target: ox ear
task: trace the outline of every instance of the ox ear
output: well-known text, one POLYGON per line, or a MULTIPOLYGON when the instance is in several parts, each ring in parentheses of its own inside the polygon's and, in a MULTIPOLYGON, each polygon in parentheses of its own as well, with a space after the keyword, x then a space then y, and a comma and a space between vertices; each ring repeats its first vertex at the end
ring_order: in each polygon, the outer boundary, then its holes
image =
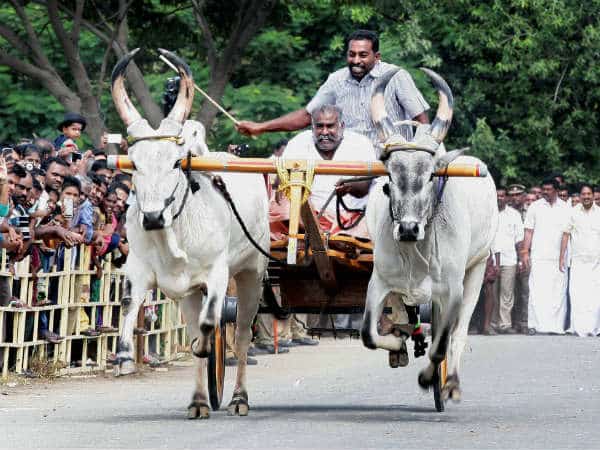
POLYGON ((446 167, 457 158, 463 155, 466 149, 456 149, 458 150, 453 150, 445 153, 441 155, 437 154, 434 159, 434 171, 442 169, 446 167))
POLYGON ((183 156, 187 155, 190 151, 193 156, 199 156, 207 154, 209 151, 205 141, 205 128, 200 122, 192 120, 187 120, 184 124, 180 135, 184 138, 184 142, 182 149, 183 156))

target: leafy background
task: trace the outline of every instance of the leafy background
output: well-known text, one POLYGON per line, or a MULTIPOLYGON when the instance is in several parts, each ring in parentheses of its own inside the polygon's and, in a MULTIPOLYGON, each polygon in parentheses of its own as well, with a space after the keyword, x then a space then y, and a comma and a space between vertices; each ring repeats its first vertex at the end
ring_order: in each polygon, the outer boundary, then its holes
MULTIPOLYGON (((569 182, 587 181, 600 184, 599 132, 600 76, 600 0, 577 1, 561 0, 454 0, 397 2, 391 1, 344 2, 331 0, 275 1, 267 20, 244 50, 219 101, 237 118, 262 121, 303 107, 331 71, 344 66, 344 37, 355 28, 373 29, 380 33, 382 60, 403 66, 410 71, 432 106, 436 106, 435 94, 418 66, 432 67, 448 81, 456 97, 455 119, 448 140, 449 148, 468 146, 498 174, 498 182, 537 182, 550 171, 564 171, 569 182)), ((190 2, 148 0, 133 2, 128 14, 129 48, 140 46, 147 50, 136 59, 154 99, 159 103, 166 78, 172 75, 149 49, 166 46, 184 57, 192 67, 197 84, 204 88, 211 82, 204 37, 196 24, 190 2)), ((0 141, 12 142, 35 135, 53 138, 57 133, 54 129, 65 108, 35 81, 0 64, 0 141)), ((106 128, 114 132, 125 131, 113 107, 108 88, 109 78, 97 79, 106 48, 92 32, 81 30, 80 55, 96 88, 100 88, 100 108, 106 128)), ((222 151, 229 143, 249 143, 253 155, 268 156, 274 143, 290 134, 276 133, 249 140, 239 135, 227 119, 219 113, 209 130, 209 148, 222 151)), ((62 62, 63 52, 46 20, 42 6, 30 2, 26 7, 47 54, 66 81, 70 81, 67 66, 62 62)), ((207 1, 204 8, 217 48, 226 47, 229 26, 240 6, 239 0, 227 2, 207 1)), ((0 23, 17 24, 18 20, 11 6, 1 6, 0 23)), ((1 48, 11 51, 10 44, 0 37, 1 48)), ((194 114, 203 103, 197 94, 194 114)), ((113 55, 109 68, 117 61, 113 55)))

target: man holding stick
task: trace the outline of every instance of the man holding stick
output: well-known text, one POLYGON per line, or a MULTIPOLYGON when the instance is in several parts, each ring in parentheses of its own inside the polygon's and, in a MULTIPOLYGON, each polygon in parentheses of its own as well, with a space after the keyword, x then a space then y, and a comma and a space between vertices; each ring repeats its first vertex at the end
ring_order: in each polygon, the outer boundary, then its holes
MULTIPOLYGON (((259 123, 248 121, 241 121, 236 127, 239 132, 245 135, 254 136, 267 132, 282 131, 295 131, 308 127, 311 123, 311 114, 324 104, 333 104, 340 108, 345 119, 346 129, 366 136, 375 144, 377 140, 377 134, 370 114, 370 101, 377 79, 396 66, 381 61, 379 50, 379 40, 376 33, 366 30, 357 30, 348 37, 346 57, 348 67, 338 70, 330 75, 306 107, 269 121, 259 123)), ((393 122, 412 119, 424 123, 429 123, 427 112, 429 106, 415 85, 413 79, 407 71, 401 69, 391 80, 385 92, 386 109, 393 122)), ((412 139, 412 128, 404 126, 401 133, 408 139, 412 139)))

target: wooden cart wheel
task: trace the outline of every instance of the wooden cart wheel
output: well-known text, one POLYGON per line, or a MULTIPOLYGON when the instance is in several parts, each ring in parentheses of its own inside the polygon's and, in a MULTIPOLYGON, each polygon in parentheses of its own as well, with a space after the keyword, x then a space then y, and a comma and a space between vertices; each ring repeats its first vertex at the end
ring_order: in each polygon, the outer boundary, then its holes
MULTIPOLYGON (((447 374, 447 361, 445 358, 437 369, 436 380, 433 386, 434 399, 435 407, 438 412, 443 412, 445 407, 442 397, 442 389, 446 382, 447 374)), ((432 341, 436 331, 436 329, 441 320, 441 313, 439 307, 434 303, 431 304, 431 327, 432 341)))
POLYGON ((216 326, 211 340, 211 351, 208 360, 208 366, 207 368, 209 399, 211 407, 215 411, 219 409, 222 402, 224 388, 225 370, 226 340, 226 326, 224 320, 216 326))

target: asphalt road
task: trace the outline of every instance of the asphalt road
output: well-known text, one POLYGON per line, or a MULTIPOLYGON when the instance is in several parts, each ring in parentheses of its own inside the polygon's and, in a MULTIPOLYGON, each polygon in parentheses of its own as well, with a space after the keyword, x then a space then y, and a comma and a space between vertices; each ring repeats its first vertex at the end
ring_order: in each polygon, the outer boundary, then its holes
MULTIPOLYGON (((249 368, 250 415, 246 418, 228 417, 224 409, 213 413, 208 421, 186 421, 186 407, 190 399, 192 384, 192 369, 187 365, 170 366, 167 372, 148 372, 129 378, 115 379, 107 375, 33 383, 14 387, 0 385, 0 448, 208 448, 266 449, 271 448, 350 449, 383 448, 421 449, 468 448, 534 448, 539 449, 600 448, 600 339, 553 336, 471 337, 463 359, 462 378, 463 401, 457 404, 449 403, 444 413, 435 412, 432 393, 421 391, 417 384, 417 372, 426 363, 423 357, 405 368, 389 369, 385 352, 365 350, 357 340, 323 340, 319 347, 294 349, 290 354, 260 357, 258 366, 249 368)), ((231 395, 233 372, 228 368, 225 404, 231 395)))

